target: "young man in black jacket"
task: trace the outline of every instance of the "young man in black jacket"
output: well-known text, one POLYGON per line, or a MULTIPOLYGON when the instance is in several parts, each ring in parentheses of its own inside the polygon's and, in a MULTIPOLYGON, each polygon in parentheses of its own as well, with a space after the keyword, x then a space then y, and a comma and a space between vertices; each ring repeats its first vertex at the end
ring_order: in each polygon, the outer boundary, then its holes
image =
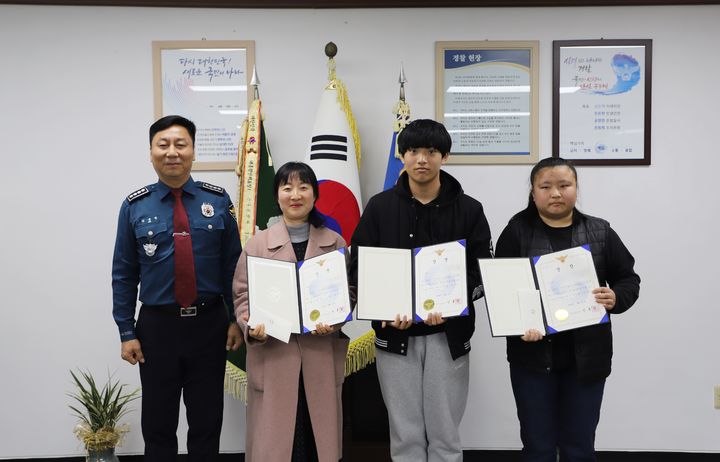
POLYGON ((399 134, 398 146, 405 168, 394 188, 375 195, 368 203, 352 238, 351 281, 357 284, 358 246, 365 246, 409 249, 464 239, 467 245, 467 279, 469 315, 445 319, 438 314, 431 314, 425 322, 414 324, 411 319, 397 317, 393 322, 374 322, 378 377, 389 417, 392 458, 394 462, 462 461, 462 449, 458 429, 466 405, 468 389, 470 339, 474 331, 475 315, 472 303, 472 291, 481 283, 477 259, 491 257, 491 237, 481 203, 464 194, 458 181, 440 168, 448 159, 452 141, 443 124, 430 120, 414 120, 399 134))

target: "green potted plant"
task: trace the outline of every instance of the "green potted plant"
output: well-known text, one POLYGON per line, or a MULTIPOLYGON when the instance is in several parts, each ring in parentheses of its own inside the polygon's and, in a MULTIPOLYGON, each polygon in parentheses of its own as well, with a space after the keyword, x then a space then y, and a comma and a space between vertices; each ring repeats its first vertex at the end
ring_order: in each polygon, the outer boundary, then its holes
POLYGON ((125 391, 126 384, 121 384, 109 377, 107 382, 100 390, 90 372, 79 371, 77 374, 70 370, 76 390, 67 394, 81 405, 68 405, 80 421, 74 430, 75 435, 83 442, 88 453, 86 461, 90 462, 119 461, 114 454, 115 448, 129 430, 128 424, 119 425, 119 420, 130 411, 128 404, 140 396, 140 389, 129 392, 125 391))

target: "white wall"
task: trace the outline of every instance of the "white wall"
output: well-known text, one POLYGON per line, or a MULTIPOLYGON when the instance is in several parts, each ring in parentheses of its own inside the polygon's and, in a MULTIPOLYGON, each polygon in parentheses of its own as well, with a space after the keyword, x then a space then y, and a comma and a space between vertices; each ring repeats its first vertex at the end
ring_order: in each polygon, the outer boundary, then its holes
MULTIPOLYGON (((138 371, 119 359, 119 342, 111 314, 110 268, 118 207, 126 194, 156 179, 148 159, 147 128, 153 119, 151 41, 189 39, 255 39, 268 136, 277 163, 303 158, 319 94, 326 80, 324 45, 330 39, 339 45, 338 74, 348 85, 363 144, 362 184, 365 200, 381 189, 392 121, 391 108, 397 99, 399 62, 403 60, 408 79, 407 93, 414 117, 434 117, 434 40, 540 40, 540 147, 543 158, 551 152, 551 52, 553 39, 653 38, 652 167, 591 167, 580 169, 581 209, 610 220, 636 258, 642 282, 641 299, 631 311, 614 319, 616 353, 613 374, 608 381, 597 439, 598 449, 720 452, 720 411, 713 410, 712 386, 720 383, 717 295, 718 230, 717 182, 720 160, 716 148, 720 30, 720 6, 598 8, 351 10, 247 10, 18 6, 0 5, 0 134, 2 158, 0 264, 0 368, 0 458, 77 455, 83 451, 71 432, 76 420, 68 413, 69 369, 82 366, 101 376, 108 370, 124 382, 139 385, 138 371)), ((473 341, 471 395, 461 430, 467 448, 519 448, 519 440, 502 339, 491 339, 481 312, 473 341)), ((451 166, 446 169, 459 178, 469 193, 484 203, 495 239, 512 214, 525 205, 529 166, 451 166)), ((222 450, 235 452, 244 448, 244 407, 229 398, 226 405, 222 450)), ((133 427, 121 452, 142 452, 138 411, 127 419, 133 427)), ((233 173, 198 173, 194 176, 235 189, 233 173)))

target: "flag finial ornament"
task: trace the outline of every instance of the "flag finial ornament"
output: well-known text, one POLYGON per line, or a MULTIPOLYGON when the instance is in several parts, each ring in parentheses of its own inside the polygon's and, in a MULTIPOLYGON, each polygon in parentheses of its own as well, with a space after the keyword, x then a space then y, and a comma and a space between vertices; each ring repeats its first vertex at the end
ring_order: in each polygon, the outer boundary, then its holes
POLYGON ((338 51, 337 46, 336 44, 332 42, 328 42, 325 46, 325 52, 326 56, 330 59, 332 59, 336 56, 338 51))
POLYGON ((255 65, 253 65, 253 70, 250 84, 253 88, 254 94, 254 99, 259 99, 259 92, 258 88, 260 84, 255 65))
POLYGON ((385 190, 393 188, 396 183, 399 176, 404 171, 404 165, 402 161, 402 157, 397 144, 397 139, 399 134, 407 125, 410 121, 410 107, 405 98, 405 87, 406 79, 402 62, 401 61, 400 74, 398 81, 400 85, 400 97, 393 107, 392 112, 395 116, 393 123, 393 133, 383 189, 385 190))
POLYGON ((325 53, 328 58, 328 79, 329 81, 328 88, 333 89, 337 89, 336 66, 334 58, 337 54, 338 50, 336 44, 332 42, 328 42, 325 46, 325 53))

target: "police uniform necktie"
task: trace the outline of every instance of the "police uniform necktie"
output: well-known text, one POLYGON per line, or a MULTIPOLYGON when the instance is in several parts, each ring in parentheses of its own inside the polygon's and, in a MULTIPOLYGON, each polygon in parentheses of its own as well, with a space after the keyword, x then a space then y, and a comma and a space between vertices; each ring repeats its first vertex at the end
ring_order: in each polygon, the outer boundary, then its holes
POLYGON ((174 284, 175 290, 176 300, 181 307, 186 307, 191 306, 197 297, 197 293, 195 271, 191 236, 189 232, 189 223, 187 214, 182 201, 182 189, 171 189, 175 199, 173 211, 174 241, 175 255, 174 253, 175 265, 175 280, 174 284))

